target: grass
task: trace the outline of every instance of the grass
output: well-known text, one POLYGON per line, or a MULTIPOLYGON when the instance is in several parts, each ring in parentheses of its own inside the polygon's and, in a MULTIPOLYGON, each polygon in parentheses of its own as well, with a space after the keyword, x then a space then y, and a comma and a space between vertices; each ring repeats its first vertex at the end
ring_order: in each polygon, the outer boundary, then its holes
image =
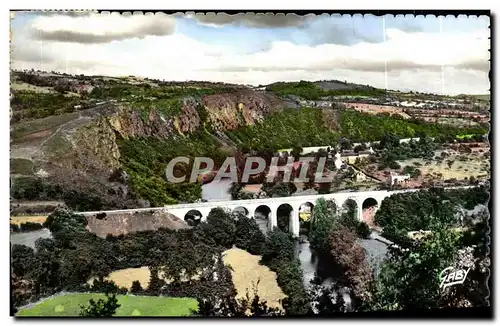
POLYGON ((29 175, 33 175, 33 169, 34 165, 32 161, 27 159, 17 158, 11 158, 10 161, 10 173, 12 174, 29 175))
MULTIPOLYGON (((197 300, 190 298, 181 298, 161 297, 141 296, 117 295, 118 302, 121 306, 117 310, 115 316, 187 316, 191 314, 191 309, 197 309, 197 300)), ((66 316, 78 316, 80 309, 80 305, 88 305, 88 301, 92 298, 97 301, 100 298, 104 298, 104 294, 95 294, 80 293, 76 294, 67 294, 48 299, 30 308, 21 309, 16 316, 45 316, 49 317, 66 316)))
POLYGON ((78 118, 79 114, 78 112, 69 113, 60 115, 48 116, 50 117, 29 121, 16 123, 10 127, 12 127, 11 137, 13 141, 21 141, 23 137, 27 136, 29 134, 37 132, 48 129, 55 129, 52 131, 56 131, 57 127, 78 118))

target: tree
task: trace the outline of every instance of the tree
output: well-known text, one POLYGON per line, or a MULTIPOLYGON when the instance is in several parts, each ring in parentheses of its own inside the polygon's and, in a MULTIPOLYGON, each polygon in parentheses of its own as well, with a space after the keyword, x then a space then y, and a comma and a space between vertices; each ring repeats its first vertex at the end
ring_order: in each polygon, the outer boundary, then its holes
POLYGON ((106 293, 106 300, 102 299, 98 299, 96 302, 93 298, 89 300, 89 305, 85 306, 81 305, 81 310, 79 314, 80 316, 93 317, 112 317, 116 312, 116 311, 121 305, 119 304, 115 294, 110 295, 106 293))
POLYGON ((331 315, 339 313, 343 313, 347 312, 347 309, 345 301, 343 297, 339 281, 330 286, 314 285, 311 289, 309 294, 312 298, 312 307, 313 313, 318 315, 325 316, 331 315))
POLYGON ((392 248, 389 260, 382 265, 380 276, 374 287, 374 299, 371 308, 373 310, 427 309, 438 308, 443 293, 439 286, 439 275, 441 271, 452 263, 456 254, 459 237, 457 233, 442 225, 433 229, 431 236, 424 238, 413 245, 411 249, 404 249, 400 247, 392 248))
POLYGON ((389 149, 389 150, 400 145, 400 141, 398 137, 395 134, 391 133, 385 133, 380 141, 380 147, 382 148, 389 149))
POLYGON ((352 145, 348 138, 342 138, 339 142, 340 149, 343 150, 350 150, 352 149, 352 145))
POLYGON ((353 292, 354 297, 361 302, 369 302, 372 298, 370 288, 373 278, 372 272, 368 265, 366 258, 365 250, 356 242, 357 238, 355 232, 343 226, 333 230, 330 236, 330 254, 332 259, 341 269, 341 273, 346 279, 353 292))
POLYGON ((421 173, 420 169, 416 169, 418 168, 409 165, 404 167, 403 172, 405 174, 409 174, 411 178, 416 178, 420 176, 421 174, 421 173))
POLYGON ((234 220, 231 215, 222 209, 218 207, 211 210, 207 218, 207 222, 202 225, 203 228, 209 237, 210 237, 214 240, 216 244, 226 248, 231 248, 235 241, 235 234, 236 228, 234 220))
POLYGON ((143 289, 139 281, 137 280, 136 280, 132 282, 132 285, 130 289, 130 292, 134 294, 140 293, 144 290, 143 289))
POLYGON ((263 249, 266 240, 265 236, 262 232, 254 219, 249 218, 245 216, 240 215, 237 219, 236 224, 235 241, 235 245, 240 248, 245 250, 252 254, 256 255, 260 255, 263 249))
POLYGON ((24 245, 15 244, 11 246, 11 264, 12 272, 18 276, 22 277, 34 269, 35 265, 35 254, 33 249, 24 245))
POLYGON ((160 279, 158 275, 159 271, 157 267, 149 267, 150 271, 150 278, 148 288, 148 292, 155 294, 159 293, 165 283, 164 280, 160 279))
POLYGON ((335 223, 335 219, 328 209, 326 201, 322 198, 317 200, 315 205, 313 209, 313 218, 309 235, 309 239, 311 248, 318 252, 329 252, 329 237, 335 223))
POLYGON ((234 295, 228 295, 218 298, 219 297, 203 298, 198 298, 198 310, 191 312, 194 314, 200 316, 234 317, 246 317, 269 316, 279 316, 284 314, 279 308, 272 308, 268 306, 266 301, 261 301, 255 289, 253 299, 250 299, 248 292, 245 298, 236 299, 234 295))
POLYGON ((265 262, 270 262, 276 260, 292 260, 294 255, 294 248, 292 239, 290 234, 287 233, 275 228, 275 229, 268 233, 268 235, 262 255, 262 260, 265 262))

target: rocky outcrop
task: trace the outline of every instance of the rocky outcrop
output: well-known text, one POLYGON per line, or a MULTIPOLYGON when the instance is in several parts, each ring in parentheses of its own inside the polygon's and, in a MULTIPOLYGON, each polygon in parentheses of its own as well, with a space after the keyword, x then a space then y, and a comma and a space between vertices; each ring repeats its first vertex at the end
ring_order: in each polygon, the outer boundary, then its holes
POLYGON ((113 213, 104 213, 88 217, 88 222, 87 229, 98 236, 103 238, 110 234, 116 236, 140 231, 153 230, 157 230, 161 228, 172 229, 176 230, 179 229, 189 228, 186 222, 171 214, 160 211, 149 211, 141 212, 113 213))
POLYGON ((80 154, 90 154, 82 156, 88 157, 90 155, 94 155, 99 158, 104 165, 112 169, 118 168, 120 165, 120 152, 116 140, 116 136, 107 120, 102 118, 99 118, 93 123, 80 128, 74 135, 73 140, 74 150, 80 154))
POLYGON ((147 137, 151 136, 163 138, 169 137, 179 134, 191 133, 200 128, 205 121, 215 130, 222 131, 232 130, 242 126, 251 125, 263 120, 268 115, 284 107, 285 103, 274 95, 246 90, 236 91, 236 92, 212 95, 201 98, 188 97, 182 100, 182 113, 175 116, 167 116, 155 109, 151 110, 146 118, 141 115, 141 109, 132 105, 119 107, 114 113, 105 118, 114 131, 123 138, 136 137, 147 137))
POLYGON ((232 130, 245 125, 252 125, 263 120, 268 115, 273 112, 277 111, 284 107, 284 102, 280 99, 273 95, 259 92, 245 91, 237 91, 239 92, 206 96, 204 99, 204 105, 209 115, 209 119, 214 129, 223 131, 232 130))

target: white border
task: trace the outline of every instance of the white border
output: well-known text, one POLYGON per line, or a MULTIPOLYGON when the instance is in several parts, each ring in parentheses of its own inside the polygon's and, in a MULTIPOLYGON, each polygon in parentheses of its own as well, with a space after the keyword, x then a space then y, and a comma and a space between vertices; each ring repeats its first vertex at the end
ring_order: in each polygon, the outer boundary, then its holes
MULTIPOLYGON (((246 1, 228 1, 184 0, 175 2, 171 1, 143 0, 138 1, 126 0, 115 1, 87 0, 80 2, 71 2, 59 0, 44 0, 43 2, 34 0, 9 0, 0 2, 1 41, 3 48, 1 52, 4 73, 0 75, 1 85, 0 89, 3 106, 0 112, 1 116, 0 121, 0 148, 2 155, 0 155, 0 184, 2 188, 0 200, 2 211, 7 215, 9 211, 9 187, 9 115, 8 111, 9 81, 9 54, 7 46, 9 39, 9 16, 6 9, 29 9, 33 8, 42 9, 93 9, 97 8, 108 9, 174 9, 239 10, 260 9, 276 10, 280 9, 299 10, 329 9, 333 10, 348 9, 352 10, 359 9, 385 10, 402 9, 428 10, 455 9, 490 9, 495 13, 500 12, 498 0, 461 0, 445 1, 429 0, 407 1, 372 0, 328 1, 311 0, 303 1, 293 0, 279 1, 260 0, 246 1)), ((5 220, 1 229, 3 233, 1 248, 3 262, 1 270, 0 285, 0 292, 6 300, 2 300, 2 319, 5 324, 11 324, 15 322, 13 318, 9 318, 9 295, 10 291, 8 281, 10 274, 8 269, 9 263, 9 254, 7 250, 9 241, 9 230, 7 224, 7 216, 4 216, 5 220)), ((157 320, 158 323, 176 324, 182 322, 178 320, 157 320)), ((51 324, 54 320, 36 320, 36 323, 51 324)), ((494 298, 495 309, 498 305, 498 297, 492 292, 490 296, 494 298)), ((290 319, 272 322, 284 322, 288 323, 301 322, 290 319)), ((359 320, 355 323, 373 323, 378 321, 359 320)), ((492 153, 496 153, 499 145, 497 140, 492 153)), ((102 321, 92 320, 91 322, 98 325, 105 323, 102 321)), ((219 321, 204 320, 205 323, 218 323, 219 321)), ((266 324, 272 321, 259 320, 259 323, 266 324)), ((341 319, 327 322, 344 323, 341 319)), ((183 323, 192 323, 192 320, 184 320, 183 323)), ((496 222, 494 227, 498 229, 500 223, 496 222)), ((495 250, 494 262, 499 252, 495 250)), ((233 323, 239 323, 243 321, 232 320, 233 323)), ((393 322, 401 323, 403 320, 394 320, 393 322)), ((429 324, 434 322, 430 321, 420 321, 429 324)), ((61 320, 65 323, 74 321, 66 320, 61 320)), ((495 52, 495 61, 497 58, 497 52, 495 52)), ((494 97, 498 102, 498 96, 494 97)), ((497 191, 495 197, 499 196, 497 191)))

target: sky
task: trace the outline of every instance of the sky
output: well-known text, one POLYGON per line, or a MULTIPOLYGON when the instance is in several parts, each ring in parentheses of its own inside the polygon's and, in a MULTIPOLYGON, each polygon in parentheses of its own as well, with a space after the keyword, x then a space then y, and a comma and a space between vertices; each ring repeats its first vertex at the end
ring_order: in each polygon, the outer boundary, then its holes
POLYGON ((403 16, 343 15, 247 14, 232 15, 222 14, 121 14, 116 13, 108 14, 65 12, 16 12, 11 21, 11 69, 35 69, 76 74, 120 76, 133 75, 164 80, 199 80, 258 85, 263 85, 278 81, 321 80, 340 80, 394 90, 428 92, 439 94, 489 94, 490 22, 488 16, 403 16))

